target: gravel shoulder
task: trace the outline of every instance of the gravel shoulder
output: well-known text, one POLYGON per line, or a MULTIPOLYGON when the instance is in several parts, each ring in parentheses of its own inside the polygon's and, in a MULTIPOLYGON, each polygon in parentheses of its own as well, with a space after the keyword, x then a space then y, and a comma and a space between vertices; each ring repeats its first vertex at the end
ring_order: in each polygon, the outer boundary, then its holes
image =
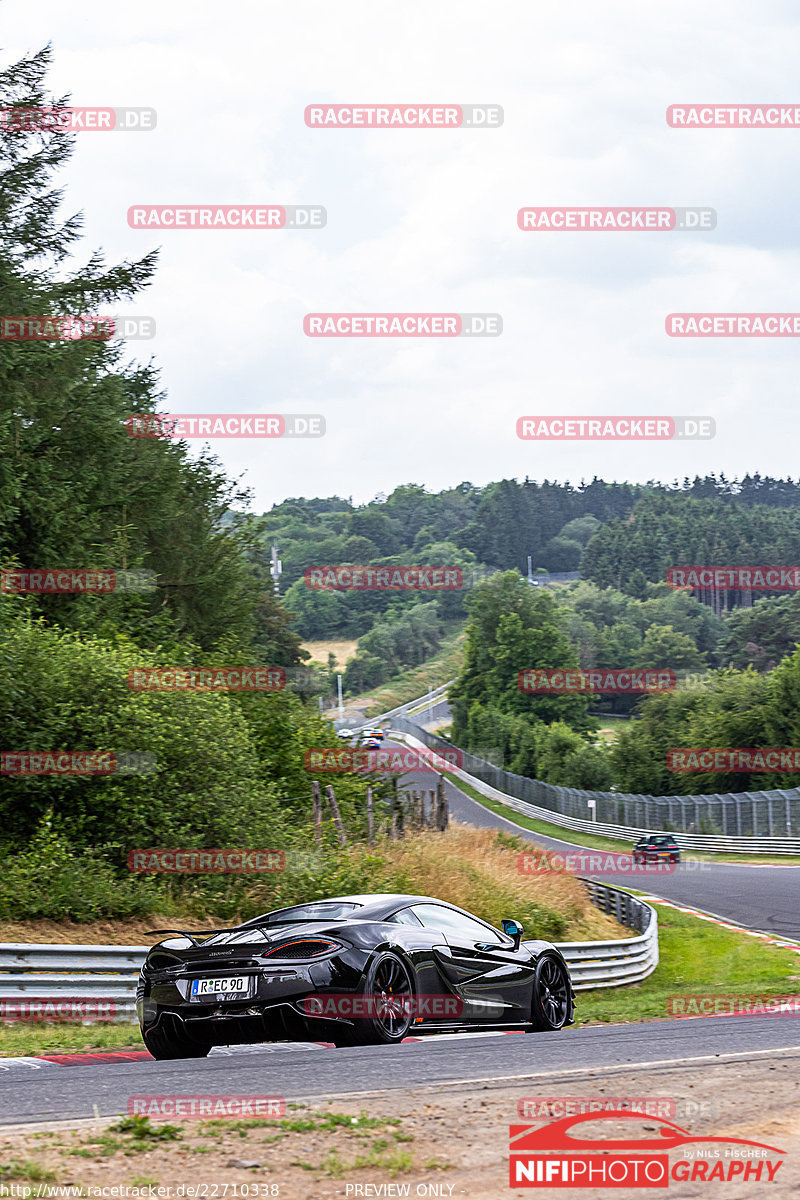
MULTIPOLYGON (((787 1152, 768 1193, 779 1200, 797 1195, 800 1184, 800 1048, 792 1052, 712 1065, 684 1064, 678 1067, 586 1071, 557 1079, 545 1088, 541 1083, 442 1085, 329 1099, 323 1103, 290 1105, 285 1123, 180 1120, 178 1139, 161 1141, 113 1131, 109 1120, 70 1129, 56 1126, 0 1131, 0 1164, 27 1164, 19 1177, 0 1167, 3 1183, 37 1179, 77 1187, 115 1185, 130 1188, 160 1185, 164 1197, 190 1196, 189 1184, 202 1188, 195 1195, 246 1195, 275 1195, 289 1200, 346 1200, 350 1197, 433 1196, 483 1200, 530 1195, 530 1190, 508 1186, 508 1127, 512 1124, 544 1124, 546 1110, 560 1117, 559 1101, 609 1103, 615 1098, 649 1098, 650 1112, 668 1114, 663 1106, 675 1102, 672 1119, 694 1135, 730 1136, 764 1142, 787 1152), (519 1103, 527 1101, 533 1116, 520 1117, 519 1103)), ((764 1183, 671 1183, 668 1195, 682 1198, 709 1195, 740 1198, 755 1194, 764 1183)), ((605 1121, 587 1132, 602 1137, 629 1135, 633 1122, 605 1121)), ((610 1196, 608 1190, 559 1188, 558 1195, 594 1200, 610 1196)), ((636 1136, 652 1136, 659 1122, 651 1115, 635 1123, 636 1136)), ((165 1122, 151 1122, 156 1135, 165 1122)), ((121 1192, 122 1197, 146 1193, 121 1192)))

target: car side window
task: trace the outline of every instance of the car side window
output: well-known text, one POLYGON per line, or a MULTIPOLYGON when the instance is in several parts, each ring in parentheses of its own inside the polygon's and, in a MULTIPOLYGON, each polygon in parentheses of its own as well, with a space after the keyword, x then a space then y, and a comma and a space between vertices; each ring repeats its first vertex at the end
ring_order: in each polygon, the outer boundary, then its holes
POLYGON ((410 908, 406 908, 400 910, 386 919, 388 923, 395 923, 409 925, 419 928, 421 924, 420 920, 416 917, 410 908))
POLYGON ((495 943, 499 946, 505 946, 505 942, 494 930, 473 919, 440 905, 414 905, 412 911, 426 928, 433 929, 442 932, 445 936, 463 940, 471 943, 478 942, 495 943))

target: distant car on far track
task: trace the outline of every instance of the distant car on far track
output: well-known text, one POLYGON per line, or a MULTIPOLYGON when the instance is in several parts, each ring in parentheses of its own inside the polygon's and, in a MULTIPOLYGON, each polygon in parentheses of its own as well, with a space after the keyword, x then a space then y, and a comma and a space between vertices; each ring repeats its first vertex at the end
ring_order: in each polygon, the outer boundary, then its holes
POLYGON ((673 835, 660 835, 650 834, 638 840, 633 849, 632 855, 634 863, 665 862, 676 863, 680 861, 680 849, 673 835))

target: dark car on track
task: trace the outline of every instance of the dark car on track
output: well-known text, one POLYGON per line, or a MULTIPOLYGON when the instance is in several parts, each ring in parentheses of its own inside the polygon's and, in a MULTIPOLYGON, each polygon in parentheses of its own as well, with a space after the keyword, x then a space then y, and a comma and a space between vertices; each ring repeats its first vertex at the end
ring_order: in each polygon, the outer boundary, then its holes
POLYGON ((557 1030, 573 1022, 574 995, 566 960, 553 944, 538 940, 522 941, 523 926, 513 920, 504 920, 502 932, 467 912, 435 898, 397 894, 349 895, 280 909, 226 930, 156 930, 173 935, 151 947, 142 968, 137 989, 137 1012, 145 1045, 156 1059, 204 1057, 213 1046, 281 1040, 325 1040, 340 1045, 398 1043, 411 1032, 442 1032, 468 1028, 514 1027, 528 1031, 557 1030))
POLYGON ((670 835, 660 835, 650 834, 638 840, 633 849, 632 855, 634 863, 663 862, 676 863, 680 861, 680 849, 674 837, 670 835))

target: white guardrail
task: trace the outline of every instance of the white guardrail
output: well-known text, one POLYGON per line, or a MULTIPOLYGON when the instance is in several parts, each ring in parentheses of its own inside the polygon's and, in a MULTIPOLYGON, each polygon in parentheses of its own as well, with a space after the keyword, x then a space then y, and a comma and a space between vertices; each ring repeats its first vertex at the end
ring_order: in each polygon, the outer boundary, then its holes
MULTIPOLYGON (((70 1019, 92 1023, 102 1011, 103 1018, 129 1022, 135 1018, 135 992, 139 972, 149 946, 82 946, 78 945, 9 943, 0 945, 0 1013, 6 1019, 70 1019)), ((634 937, 598 942, 557 943, 569 965, 575 990, 618 986, 641 981, 655 970, 659 960, 657 914, 652 907, 626 892, 590 881, 584 881, 595 905, 638 933, 634 937)))

